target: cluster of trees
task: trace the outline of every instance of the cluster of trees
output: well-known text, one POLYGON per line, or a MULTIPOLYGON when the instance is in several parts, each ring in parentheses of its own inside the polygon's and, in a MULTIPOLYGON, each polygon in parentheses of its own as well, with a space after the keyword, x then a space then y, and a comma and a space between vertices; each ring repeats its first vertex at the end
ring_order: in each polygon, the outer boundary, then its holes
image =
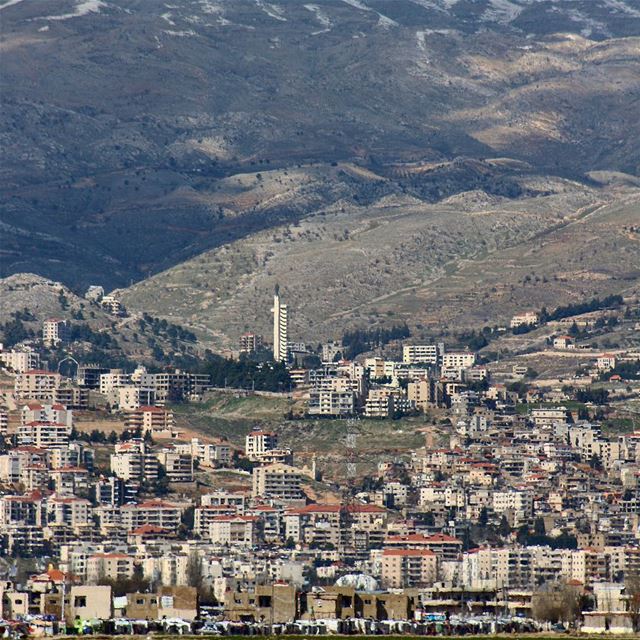
POLYGON ((406 323, 399 325, 395 325, 389 328, 363 329, 358 329, 344 334, 342 340, 344 355, 345 359, 351 359, 360 354, 385 345, 392 341, 410 337, 411 333, 406 323))
POLYGON ((621 295, 611 295, 602 299, 598 298, 594 298, 588 301, 560 306, 551 312, 547 312, 546 308, 543 308, 540 313, 540 322, 543 323, 550 321, 558 320, 586 313, 609 308, 616 308, 623 304, 623 299, 621 295))
POLYGON ((463 344, 467 346, 467 348, 473 351, 478 351, 489 344, 490 340, 493 336, 494 332, 492 328, 487 326, 480 331, 471 330, 462 332, 457 335, 458 340, 463 344))
POLYGON ((605 373, 602 377, 605 379, 609 379, 614 375, 619 375, 624 380, 636 380, 640 379, 640 361, 636 361, 634 362, 618 362, 613 369, 605 373))
POLYGON ((226 359, 208 351, 206 360, 200 371, 209 375, 213 386, 261 390, 266 391, 285 391, 291 388, 292 382, 288 371, 284 363, 268 362, 257 362, 244 358, 238 360, 226 359))
POLYGON ((178 340, 188 342, 196 342, 197 338, 194 333, 178 325, 171 323, 164 319, 158 319, 146 313, 144 313, 142 318, 138 320, 138 324, 143 334, 148 327, 154 335, 163 336, 173 341, 178 340))
POLYGON ((518 543, 524 546, 548 546, 554 549, 578 549, 577 539, 573 536, 565 533, 554 537, 546 535, 546 533, 540 533, 535 530, 532 533, 526 526, 518 531, 517 538, 518 543))
POLYGON ((609 397, 609 391, 603 388, 595 388, 590 387, 583 389, 577 389, 575 392, 575 398, 578 402, 585 403, 592 403, 598 405, 603 405, 607 404, 609 397))
POLYGON ((24 322, 34 321, 35 317, 26 308, 22 311, 16 311, 11 314, 12 319, 3 324, 0 324, 0 334, 3 336, 1 341, 5 347, 11 347, 25 340, 36 337, 34 331, 25 326, 24 322))
POLYGON ((71 324, 69 328, 68 338, 70 342, 75 342, 80 341, 87 342, 95 347, 102 349, 114 349, 118 348, 118 343, 108 332, 100 332, 94 331, 87 323, 71 324))

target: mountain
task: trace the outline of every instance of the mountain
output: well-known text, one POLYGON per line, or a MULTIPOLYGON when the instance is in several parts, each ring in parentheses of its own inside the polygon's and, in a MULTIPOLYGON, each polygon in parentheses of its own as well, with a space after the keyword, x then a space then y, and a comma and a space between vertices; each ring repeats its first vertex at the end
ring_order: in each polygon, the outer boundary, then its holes
POLYGON ((509 157, 527 163, 533 173, 579 179, 593 169, 637 173, 640 8, 633 0, 328 0, 321 2, 246 0, 133 0, 125 4, 101 0, 0 0, 3 72, 0 76, 0 202, 0 276, 30 270, 78 289, 95 282, 110 287, 128 285, 199 254, 305 218, 310 213, 363 195, 352 174, 370 171, 394 182, 366 196, 406 194, 428 203, 478 187, 477 174, 441 168, 428 185, 420 184, 421 167, 467 159, 509 157), (267 171, 273 182, 256 191, 250 184, 267 171), (332 171, 332 163, 352 163, 352 173, 332 171))

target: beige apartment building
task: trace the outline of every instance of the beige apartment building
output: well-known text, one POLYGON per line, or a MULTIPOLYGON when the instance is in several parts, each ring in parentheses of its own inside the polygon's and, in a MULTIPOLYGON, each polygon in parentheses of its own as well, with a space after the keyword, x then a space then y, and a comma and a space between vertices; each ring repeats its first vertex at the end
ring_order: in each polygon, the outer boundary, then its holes
POLYGON ((276 499, 288 502, 305 502, 305 495, 301 488, 302 476, 301 472, 297 468, 282 464, 274 464, 265 466, 254 468, 253 473, 253 482, 252 493, 253 497, 259 497, 267 499, 276 499))

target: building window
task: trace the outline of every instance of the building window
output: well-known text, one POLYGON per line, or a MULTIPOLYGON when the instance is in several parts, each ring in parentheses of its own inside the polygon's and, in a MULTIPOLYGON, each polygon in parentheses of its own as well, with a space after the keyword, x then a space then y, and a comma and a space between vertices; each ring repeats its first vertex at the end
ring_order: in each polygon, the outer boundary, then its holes
POLYGON ((87 606, 87 600, 86 596, 76 596, 74 599, 74 607, 78 608, 87 606))

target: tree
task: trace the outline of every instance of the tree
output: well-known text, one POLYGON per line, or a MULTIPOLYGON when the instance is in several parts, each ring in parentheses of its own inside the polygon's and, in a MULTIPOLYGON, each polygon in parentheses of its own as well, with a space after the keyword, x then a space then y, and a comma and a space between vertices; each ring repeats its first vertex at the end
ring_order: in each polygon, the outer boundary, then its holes
POLYGON ((553 623, 564 622, 573 625, 580 617, 583 606, 583 600, 579 591, 575 588, 570 586, 565 583, 555 583, 546 586, 546 589, 534 593, 532 600, 532 609, 533 617, 538 620, 553 623))
POLYGON ((627 597, 627 604, 628 610, 631 616, 634 633, 640 631, 640 575, 633 573, 625 577, 625 594, 627 597))
POLYGON ((203 578, 202 561, 196 552, 190 554, 188 561, 186 570, 187 578, 187 584, 192 587, 194 587, 199 591, 203 588, 203 578))

